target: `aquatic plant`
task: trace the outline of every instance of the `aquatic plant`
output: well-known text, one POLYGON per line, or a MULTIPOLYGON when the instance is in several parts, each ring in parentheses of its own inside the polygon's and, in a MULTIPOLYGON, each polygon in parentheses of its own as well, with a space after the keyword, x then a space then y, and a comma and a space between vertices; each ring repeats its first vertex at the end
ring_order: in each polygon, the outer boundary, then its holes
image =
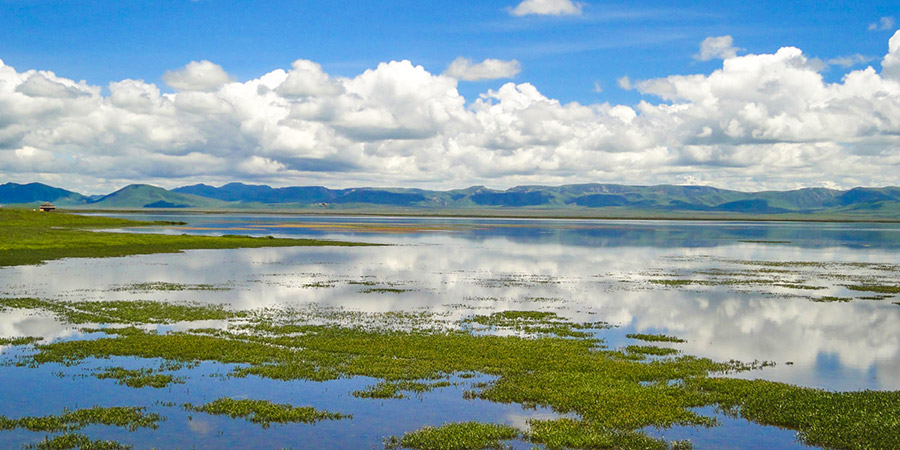
POLYGON ((386 448, 410 448, 420 450, 462 450, 503 449, 504 447, 501 441, 506 440, 517 439, 520 434, 519 430, 507 425, 473 422, 463 422, 446 424, 439 427, 425 427, 416 431, 404 434, 402 438, 389 439, 386 443, 386 448))
POLYGON ((131 445, 122 444, 118 442, 105 440, 92 440, 88 437, 84 435, 75 433, 67 433, 58 436, 48 437, 36 444, 27 445, 25 448, 39 450, 67 450, 71 449, 88 450, 129 450, 133 448, 131 445))
POLYGON ((53 312, 59 320, 72 324, 93 323, 128 323, 132 324, 149 323, 169 323, 185 321, 210 320, 222 320, 245 316, 244 312, 229 311, 220 305, 190 304, 134 300, 124 301, 91 301, 73 302, 51 301, 29 298, 0 298, 0 308, 41 309, 53 312))
POLYGON ((177 378, 171 375, 155 373, 152 369, 139 369, 131 370, 120 367, 108 367, 102 372, 93 375, 99 379, 113 379, 118 380, 119 384, 134 388, 150 387, 157 388, 163 388, 175 383, 184 383, 183 379, 177 378))
POLYGON ((123 427, 133 431, 139 428, 156 428, 163 418, 155 413, 144 413, 145 408, 135 407, 102 407, 96 406, 92 408, 72 411, 66 410, 61 415, 37 417, 25 417, 14 420, 0 415, 0 430, 9 430, 20 428, 36 432, 66 432, 79 430, 88 426, 97 424, 123 427))
POLYGON ((5 345, 11 345, 15 346, 32 344, 40 341, 44 339, 41 337, 17 337, 13 338, 0 338, 0 346, 5 345))
POLYGON ((393 398, 398 399, 407 398, 402 392, 413 392, 417 394, 425 393, 437 388, 450 386, 450 382, 442 381, 431 383, 412 381, 387 381, 380 382, 363 390, 354 391, 352 395, 359 398, 373 398, 384 399, 393 398))
POLYGON ((653 346, 646 346, 630 345, 625 348, 628 353, 635 354, 649 355, 660 356, 665 356, 679 353, 679 350, 670 348, 659 347, 653 346))
POLYGON ((327 420, 334 420, 349 419, 353 416, 343 414, 317 410, 311 407, 294 407, 288 404, 276 404, 268 401, 243 399, 221 398, 212 402, 199 406, 188 404, 183 405, 186 410, 201 412, 216 415, 227 415, 233 418, 243 418, 251 422, 259 424, 264 428, 268 428, 273 423, 312 423, 327 420))
POLYGON ((661 342, 684 343, 688 341, 677 337, 660 334, 651 334, 631 333, 626 335, 627 339, 628 338, 650 342, 661 342))

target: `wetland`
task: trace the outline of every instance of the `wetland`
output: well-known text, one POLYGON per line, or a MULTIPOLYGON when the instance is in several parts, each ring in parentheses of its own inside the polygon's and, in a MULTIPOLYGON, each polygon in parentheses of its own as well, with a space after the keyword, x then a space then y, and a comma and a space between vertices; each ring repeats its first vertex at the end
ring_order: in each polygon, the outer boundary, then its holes
POLYGON ((0 282, 0 438, 8 448, 401 448, 434 449, 504 448, 589 449, 792 448, 884 449, 900 447, 900 224, 773 223, 431 218, 378 218, 176 214, 155 216, 131 214, 108 219, 95 216, 66 217, 64 238, 57 227, 29 225, 26 217, 9 228, 38 227, 49 238, 5 239, 0 282))

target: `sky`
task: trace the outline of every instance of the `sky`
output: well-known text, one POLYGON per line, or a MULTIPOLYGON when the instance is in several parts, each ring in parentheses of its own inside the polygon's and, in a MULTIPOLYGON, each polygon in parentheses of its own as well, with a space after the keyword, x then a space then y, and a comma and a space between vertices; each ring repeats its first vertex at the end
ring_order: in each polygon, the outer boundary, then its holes
POLYGON ((622 183, 627 184, 696 184, 743 190, 899 185, 900 165, 900 8, 895 1, 731 2, 521 0, 468 2, 430 1, 236 1, 214 0, 100 1, 0 0, 0 182, 41 182, 85 193, 105 193, 135 182, 170 187, 199 183, 218 185, 234 181, 271 185, 382 186, 448 189, 479 185, 502 188, 526 184, 622 183))

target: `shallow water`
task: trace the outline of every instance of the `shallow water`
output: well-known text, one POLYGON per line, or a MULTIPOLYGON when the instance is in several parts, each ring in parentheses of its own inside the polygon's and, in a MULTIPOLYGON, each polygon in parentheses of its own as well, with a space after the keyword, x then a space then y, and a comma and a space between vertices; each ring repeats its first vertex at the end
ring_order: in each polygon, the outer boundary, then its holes
MULTIPOLYGON (((900 224, 783 223, 308 217, 261 215, 136 215, 129 218, 188 221, 190 228, 158 228, 120 231, 297 236, 394 244, 387 247, 333 247, 214 250, 105 259, 68 259, 40 265, 0 269, 0 295, 76 300, 138 299, 222 303, 241 309, 275 306, 319 305, 370 312, 426 310, 454 318, 503 310, 548 310, 577 321, 604 321, 616 326, 600 333, 611 349, 635 342, 624 336, 632 332, 673 334, 689 341, 676 347, 685 353, 719 360, 772 361, 776 366, 737 375, 834 390, 900 390, 900 306, 897 294, 872 301, 873 294, 846 288, 864 283, 897 285, 900 280, 900 224), (183 290, 142 289, 141 282, 186 284, 183 290)), ((160 431, 112 432, 102 437, 146 444, 138 447, 189 447, 202 435, 212 443, 260 442, 263 446, 280 447, 312 442, 348 448, 380 447, 381 437, 454 420, 490 420, 511 423, 549 411, 528 411, 514 405, 474 404, 461 398, 462 387, 445 388, 408 400, 361 400, 347 394, 373 381, 357 379, 310 383, 250 379, 194 378, 161 397, 157 390, 125 388, 103 380, 77 378, 52 376, 61 368, 0 368, 1 415, 21 416, 22 391, 74 393, 80 404, 149 404, 172 395, 198 404, 225 395, 307 404, 354 415, 354 420, 283 426, 263 431, 255 424, 197 413, 190 422, 182 409, 157 406, 169 419, 161 428, 172 439, 157 443, 160 431)), ((688 435, 698 448, 719 448, 728 429, 752 435, 769 429, 773 448, 792 448, 792 432, 761 427, 735 419, 714 430, 665 430, 661 434, 676 440, 688 435)), ((48 340, 73 337, 77 332, 45 316, 14 310, 0 313, 0 336, 41 336, 48 340)), ((29 414, 53 414, 72 404, 53 394, 30 405, 29 414)), ((751 448, 764 440, 729 441, 732 448, 751 448)), ((19 433, 13 442, 33 442, 29 433, 19 433)), ((228 368, 200 367, 227 374, 228 368)))

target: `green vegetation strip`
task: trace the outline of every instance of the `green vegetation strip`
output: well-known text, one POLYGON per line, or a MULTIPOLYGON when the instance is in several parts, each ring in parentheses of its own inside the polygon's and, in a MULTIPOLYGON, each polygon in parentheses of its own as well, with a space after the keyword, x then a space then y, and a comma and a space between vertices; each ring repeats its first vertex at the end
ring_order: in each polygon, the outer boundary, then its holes
POLYGON ((65 410, 61 415, 38 417, 25 417, 18 419, 11 419, 0 415, 0 430, 10 430, 20 428, 36 432, 66 432, 78 430, 96 424, 123 427, 133 431, 139 428, 157 428, 159 421, 164 420, 157 413, 144 413, 144 408, 132 407, 97 407, 72 411, 65 410))
POLYGON ((683 343, 687 342, 686 340, 673 336, 664 335, 660 334, 635 334, 627 334, 626 337, 628 338, 650 342, 662 342, 683 343))
POLYGON ((414 432, 408 433, 401 438, 391 438, 386 441, 386 448, 410 448, 422 450, 470 450, 493 449, 500 450, 505 448, 501 441, 506 440, 517 439, 520 434, 519 429, 506 425, 472 422, 446 424, 440 427, 426 427, 414 432))
POLYGON ((44 339, 41 337, 17 337, 13 338, 0 338, 0 346, 7 345, 11 345, 15 346, 32 344, 39 341, 44 339))
POLYGON ((65 434, 52 437, 47 437, 42 441, 36 444, 26 446, 25 448, 39 450, 68 450, 72 449, 87 450, 128 450, 133 448, 132 446, 119 443, 114 441, 100 440, 92 440, 88 437, 81 434, 73 433, 67 433, 65 434))
MULTIPOLYGON (((501 336, 479 333, 472 325, 498 327, 562 328, 577 332, 597 325, 567 324, 553 313, 515 312, 472 317, 451 331, 443 328, 404 330, 382 327, 319 325, 289 321, 290 315, 271 317, 262 312, 241 317, 242 324, 223 329, 208 329, 159 334, 134 328, 109 337, 80 341, 60 341, 36 346, 36 353, 19 357, 32 364, 77 362, 89 358, 121 357, 160 358, 176 363, 207 361, 242 364, 233 371, 231 376, 257 376, 283 380, 324 380, 360 376, 376 378, 382 382, 357 396, 379 398, 430 388, 453 374, 479 374, 491 377, 491 382, 472 384, 465 397, 504 403, 547 407, 573 418, 533 423, 524 438, 551 448, 683 448, 688 444, 660 441, 640 432, 646 427, 711 426, 717 422, 694 411, 703 406, 719 407, 758 423, 796 429, 805 443, 839 449, 900 448, 900 397, 894 392, 837 393, 780 384, 708 376, 761 367, 757 364, 725 363, 684 355, 649 360, 627 348, 623 351, 605 350, 599 337, 539 333, 523 336, 501 336)), ((194 410, 227 414, 264 424, 314 412, 297 413, 293 407, 249 400, 224 399, 194 410)))
POLYGON ((118 380, 119 384, 134 388, 150 387, 157 388, 163 388, 175 383, 183 383, 183 380, 175 377, 171 375, 154 373, 152 369, 137 369, 131 370, 118 367, 109 367, 102 372, 94 375, 97 379, 113 379, 118 380))
POLYGON ((28 298, 0 298, 0 309, 8 308, 45 310, 54 313, 58 319, 71 324, 98 323, 113 323, 118 324, 171 323, 183 321, 220 320, 242 317, 247 313, 229 311, 218 305, 180 304, 139 300, 119 301, 86 301, 78 302, 50 301, 28 298))
POLYGON ((264 428, 268 428, 273 423, 313 423, 325 420, 336 420, 353 418, 352 416, 343 414, 317 410, 311 407, 296 407, 286 404, 276 404, 271 402, 259 400, 221 398, 205 405, 197 406, 189 404, 183 405, 186 410, 201 412, 216 415, 227 415, 233 418, 243 418, 251 422, 259 424, 264 428))
POLYGON ((280 239, 233 236, 214 237, 204 236, 95 232, 88 229, 162 225, 171 225, 171 223, 147 222, 92 216, 83 216, 59 213, 45 213, 23 210, 0 209, 0 266, 38 264, 45 261, 69 257, 114 257, 139 254, 170 253, 190 249, 220 249, 299 246, 350 246, 367 244, 307 239, 280 239))

